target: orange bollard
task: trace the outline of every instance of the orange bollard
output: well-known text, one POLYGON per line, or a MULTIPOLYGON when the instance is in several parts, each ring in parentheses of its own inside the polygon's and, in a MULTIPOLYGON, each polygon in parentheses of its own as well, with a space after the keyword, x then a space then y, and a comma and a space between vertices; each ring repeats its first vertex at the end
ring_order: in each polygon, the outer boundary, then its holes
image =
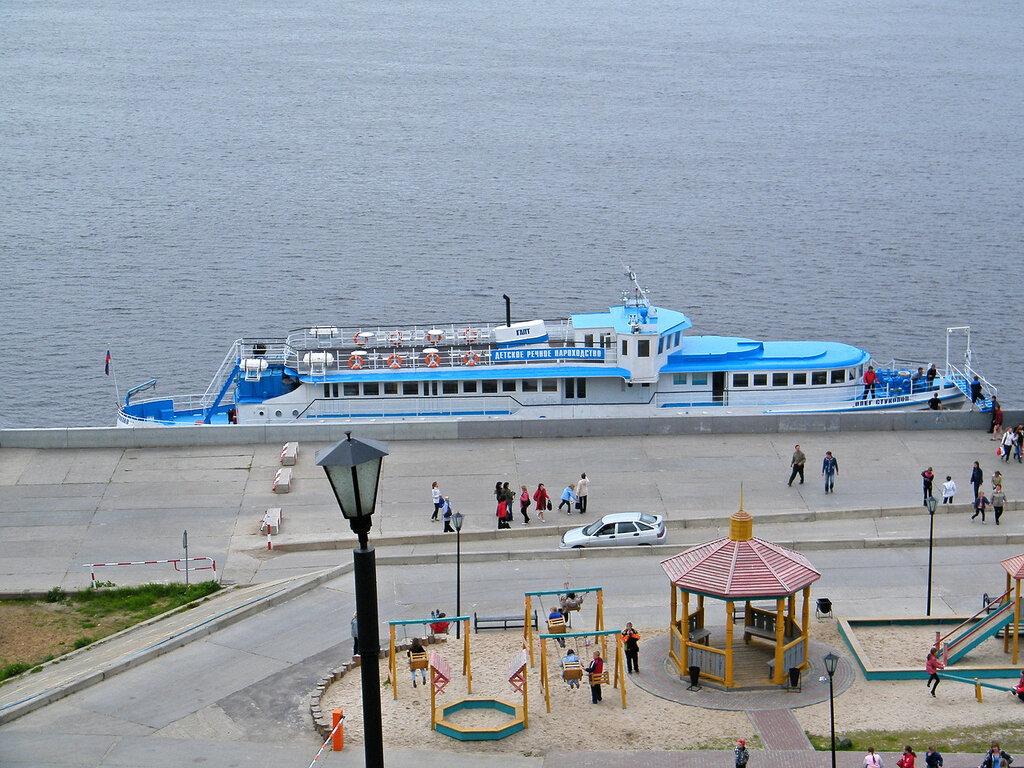
POLYGON ((267 540, 267 548, 268 550, 272 550, 272 546, 271 535, 268 527, 267 540))
POLYGON ((332 711, 332 727, 336 729, 333 736, 333 743, 332 747, 333 751, 342 751, 344 743, 343 732, 343 725, 339 725, 343 717, 343 709, 337 708, 332 711))

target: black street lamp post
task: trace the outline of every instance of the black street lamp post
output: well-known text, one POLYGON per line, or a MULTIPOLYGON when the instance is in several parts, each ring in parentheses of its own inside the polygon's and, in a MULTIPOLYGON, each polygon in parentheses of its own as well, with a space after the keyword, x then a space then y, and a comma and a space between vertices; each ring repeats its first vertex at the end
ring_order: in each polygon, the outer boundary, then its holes
POLYGON ((932 579, 933 551, 934 518, 937 507, 937 502, 934 496, 929 495, 927 502, 927 506, 929 513, 929 543, 928 566, 928 575, 927 596, 926 615, 930 617, 931 607, 932 579))
MULTIPOLYGON (((464 520, 464 515, 458 511, 452 514, 452 520, 457 536, 457 593, 456 616, 461 616, 461 556, 460 535, 464 520)), ((460 639, 461 621, 456 620, 456 638, 460 639)))
POLYGON ((375 441, 352 440, 350 432, 346 432, 346 439, 318 452, 315 458, 316 464, 323 467, 344 517, 358 537, 359 545, 353 552, 359 651, 362 661, 360 665, 363 713, 365 768, 384 768, 379 667, 379 627, 374 548, 367 543, 376 501, 383 456, 388 455, 386 444, 375 441))
POLYGON ((829 684, 830 715, 831 737, 831 760, 832 768, 836 768, 836 751, 835 730, 834 699, 833 678, 837 668, 839 657, 831 652, 824 657, 824 664, 828 676, 829 684))

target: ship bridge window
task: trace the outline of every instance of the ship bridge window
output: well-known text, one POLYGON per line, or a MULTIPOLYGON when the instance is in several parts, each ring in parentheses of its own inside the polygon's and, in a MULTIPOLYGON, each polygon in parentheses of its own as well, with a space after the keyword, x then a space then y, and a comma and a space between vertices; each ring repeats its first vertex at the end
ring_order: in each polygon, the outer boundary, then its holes
POLYGON ((498 389, 498 382, 495 380, 485 380, 481 382, 481 392, 486 394, 490 394, 497 393, 498 389))
POLYGON ((330 398, 339 396, 339 385, 336 383, 325 383, 323 386, 323 394, 324 398, 330 398))
POLYGON ((525 393, 532 393, 538 391, 538 380, 522 380, 522 391, 525 393))
POLYGON ((628 339, 621 339, 621 353, 624 357, 628 355, 628 339))
POLYGON ((359 395, 359 384, 356 382, 346 382, 343 386, 343 392, 344 396, 349 397, 355 397, 359 395))
POLYGON ((749 386, 749 375, 745 373, 738 373, 733 375, 733 387, 745 387, 749 386))
POLYGON ((600 339, 600 346, 603 348, 612 348, 612 341, 611 334, 601 334, 600 339))
POLYGON ((541 387, 543 392, 557 392, 558 390, 557 379, 543 379, 541 382, 541 387))
POLYGON ((402 394, 408 396, 414 396, 419 394, 419 382, 413 381, 402 382, 402 394))
POLYGON ((650 357, 650 339, 639 339, 638 342, 638 349, 637 351, 638 357, 650 357))
POLYGON ((807 373, 792 373, 792 385, 797 386, 807 385, 807 373))
POLYGON ((478 381, 463 381, 463 393, 476 393, 478 390, 478 381))
POLYGON ((587 347, 594 347, 594 334, 584 334, 584 345, 587 347))
POLYGON ((385 395, 398 395, 398 382, 384 382, 383 385, 383 391, 385 395))
POLYGON ((676 332, 674 336, 674 346, 676 347, 680 346, 681 332, 676 332))
POLYGON ((691 381, 692 385, 697 386, 707 386, 708 381, 707 377, 707 373, 695 373, 691 375, 691 381))
POLYGON ((452 380, 446 380, 442 382, 442 394, 458 394, 458 381, 452 380))
POLYGON ((686 386, 688 383, 688 374, 682 373, 673 374, 673 386, 686 386))
POLYGON ((363 396, 378 396, 380 393, 380 384, 376 382, 367 382, 363 384, 363 396))
POLYGON ((772 387, 783 387, 788 386, 788 374, 783 372, 784 373, 772 373, 772 387))
POLYGON ((515 392, 517 387, 516 386, 516 380, 502 380, 502 392, 515 392))
POLYGON ((827 383, 827 371, 813 371, 811 377, 811 381, 812 385, 823 385, 827 383))
POLYGON ((845 382, 845 378, 846 370, 833 370, 830 374, 830 379, 831 383, 836 384, 845 382))
POLYGON ((758 374, 754 374, 753 379, 753 386, 767 386, 767 373, 760 373, 758 374))

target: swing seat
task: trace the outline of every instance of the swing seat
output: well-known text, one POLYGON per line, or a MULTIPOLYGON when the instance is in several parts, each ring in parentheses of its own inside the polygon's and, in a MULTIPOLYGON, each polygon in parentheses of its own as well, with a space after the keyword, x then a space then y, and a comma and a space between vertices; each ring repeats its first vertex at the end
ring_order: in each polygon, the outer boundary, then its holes
POLYGON ((576 611, 580 610, 584 599, 582 595, 571 598, 563 595, 560 600, 560 605, 562 612, 576 611))
POLYGON ((412 670, 427 669, 428 665, 428 655, 426 651, 421 652, 414 652, 410 654, 409 661, 410 669, 412 670))
POLYGON ((582 680, 583 670, 581 663, 577 661, 578 662, 563 662, 563 679, 567 681, 572 680, 582 680))
POLYGON ((566 625, 564 617, 560 617, 556 618, 549 618, 547 621, 548 634, 561 634, 566 633, 566 625))
POLYGON ((430 629, 433 634, 447 634, 450 624, 446 621, 438 621, 430 624, 430 629))
POLYGON ((609 674, 607 670, 605 670, 598 674, 588 673, 590 685, 605 684, 609 684, 609 674))

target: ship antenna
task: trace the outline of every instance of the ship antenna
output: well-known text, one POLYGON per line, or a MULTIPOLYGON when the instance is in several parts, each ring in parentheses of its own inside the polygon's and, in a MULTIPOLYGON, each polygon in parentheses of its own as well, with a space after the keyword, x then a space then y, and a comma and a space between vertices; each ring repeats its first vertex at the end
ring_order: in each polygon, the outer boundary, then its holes
POLYGON ((636 274, 628 265, 626 275, 633 285, 635 306, 640 307, 650 307, 647 289, 640 287, 636 274))

